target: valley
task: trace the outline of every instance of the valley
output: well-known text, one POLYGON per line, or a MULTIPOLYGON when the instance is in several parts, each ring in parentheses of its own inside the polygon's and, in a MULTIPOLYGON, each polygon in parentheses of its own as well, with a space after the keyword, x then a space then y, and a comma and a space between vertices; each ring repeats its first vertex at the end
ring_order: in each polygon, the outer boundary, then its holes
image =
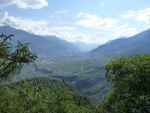
POLYGON ((70 43, 57 39, 53 40, 53 38, 47 39, 50 42, 43 43, 40 44, 40 39, 39 42, 40 46, 38 46, 37 39, 41 38, 23 31, 17 30, 13 28, 7 27, 1 27, 0 30, 2 32, 13 33, 18 37, 22 37, 21 41, 28 42, 31 44, 31 48, 39 57, 36 61, 35 63, 25 66, 24 67, 19 75, 15 75, 17 76, 12 79, 15 81, 27 79, 38 77, 44 77, 53 78, 66 81, 67 82, 72 86, 76 88, 80 93, 81 95, 86 96, 92 100, 93 102, 97 102, 93 100, 100 100, 102 99, 104 95, 106 95, 110 87, 105 78, 105 65, 109 62, 114 58, 116 57, 127 56, 145 54, 149 54, 150 52, 149 47, 150 39, 147 37, 150 36, 150 31, 148 30, 129 38, 120 39, 114 40, 99 47, 89 52, 82 52, 75 46, 70 43), (67 49, 64 49, 69 47, 68 51, 65 50, 67 49), (65 44, 65 48, 64 48, 61 47, 64 46, 65 44), (27 39, 24 37, 28 37, 27 39))

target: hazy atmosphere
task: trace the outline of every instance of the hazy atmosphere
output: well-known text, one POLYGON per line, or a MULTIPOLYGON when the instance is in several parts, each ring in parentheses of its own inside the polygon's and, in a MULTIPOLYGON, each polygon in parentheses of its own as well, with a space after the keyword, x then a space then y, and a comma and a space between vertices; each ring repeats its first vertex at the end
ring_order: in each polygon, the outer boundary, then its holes
POLYGON ((0 0, 0 113, 150 113, 150 0, 0 0))
POLYGON ((114 1, 106 0, 0 0, 0 7, 1 11, 0 14, 1 19, 0 21, 0 25, 9 25, 19 29, 22 29, 29 32, 40 35, 55 35, 59 37, 68 41, 75 42, 79 42, 99 45, 111 40, 122 37, 128 37, 136 34, 150 27, 149 23, 150 21, 150 5, 149 7, 150 1, 148 0, 124 0, 126 1, 118 0, 112 0, 114 1))

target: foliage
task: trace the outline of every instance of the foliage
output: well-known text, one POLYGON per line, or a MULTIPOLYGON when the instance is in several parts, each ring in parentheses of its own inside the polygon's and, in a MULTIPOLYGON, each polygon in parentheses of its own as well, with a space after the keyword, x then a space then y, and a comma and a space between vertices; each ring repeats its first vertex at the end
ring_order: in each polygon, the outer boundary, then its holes
POLYGON ((73 89, 67 86, 63 82, 55 80, 51 80, 47 78, 37 78, 39 79, 26 80, 13 84, 1 86, 0 89, 0 113, 93 113, 93 109, 87 99, 81 96, 80 96, 72 90, 73 89))
POLYGON ((11 35, 13 34, 6 36, 8 35, 1 34, 0 37, 0 76, 1 80, 3 78, 7 78, 10 74, 15 72, 21 69, 22 65, 28 63, 33 62, 36 58, 36 56, 32 53, 31 52, 29 48, 28 44, 22 44, 20 41, 15 47, 15 45, 11 39, 14 35, 11 35))
MULTIPOLYGON (((121 58, 113 61, 106 66, 106 75, 107 79, 111 84, 112 88, 109 92, 105 97, 101 104, 97 107, 96 111, 90 103, 87 98, 83 97, 78 94, 70 87, 65 83, 61 81, 55 80, 51 80, 47 78, 39 78, 30 80, 26 80, 20 81, 16 83, 6 84, 0 84, 0 113, 149 113, 150 111, 150 55, 143 55, 141 56, 137 56, 125 58, 121 58)), ((23 44, 19 42, 16 44, 10 40, 13 35, 8 35, 1 34, 0 37, 0 79, 6 78, 16 72, 20 70, 24 64, 32 63, 37 57, 30 51, 28 44, 23 44)), ((73 67, 64 65, 64 69, 74 70, 80 70, 77 74, 82 74, 82 75, 86 74, 91 75, 91 72, 97 72, 97 69, 87 70, 91 67, 87 62, 79 68, 77 63, 77 66, 73 67)))
POLYGON ((150 111, 150 66, 150 55, 143 55, 141 56, 137 56, 126 58, 121 58, 112 62, 106 66, 107 74, 108 81, 111 82, 112 86, 112 88, 111 90, 105 98, 103 102, 99 107, 98 109, 100 113, 149 113, 150 111))
MULTIPOLYGON (((24 80, 16 83, 2 84, 0 86, 0 113, 93 113, 93 108, 89 102, 86 98, 79 95, 75 92, 63 82, 54 80, 50 80, 47 78, 38 78, 36 79, 28 80, 24 80)), ((36 58, 36 57, 30 50, 28 44, 23 44, 19 41, 16 45, 12 40, 11 42, 11 37, 13 37, 13 35, 8 35, 1 34, 0 37, 0 77, 1 79, 6 78, 10 75, 14 74, 22 68, 23 64, 27 64, 33 62, 36 58)))

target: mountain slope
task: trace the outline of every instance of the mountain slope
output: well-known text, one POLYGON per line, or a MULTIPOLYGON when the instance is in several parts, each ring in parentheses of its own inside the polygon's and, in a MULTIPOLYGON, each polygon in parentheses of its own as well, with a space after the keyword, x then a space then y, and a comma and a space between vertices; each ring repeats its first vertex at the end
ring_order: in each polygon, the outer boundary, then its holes
POLYGON ((54 80, 46 78, 38 78, 36 79, 27 80, 16 82, 18 83, 13 83, 6 85, 0 85, 0 102, 1 100, 0 107, 0 113, 94 113, 93 108, 87 98, 80 96, 78 93, 65 83, 61 81, 57 80, 54 80))
POLYGON ((4 27, 0 27, 0 33, 12 34, 16 35, 15 36, 13 40, 30 43, 31 45, 31 49, 39 56, 45 57, 60 56, 72 55, 78 53, 79 51, 76 46, 72 44, 59 38, 55 36, 40 36, 32 34, 29 33, 21 30, 17 30, 17 29, 6 26, 2 26, 4 27))
MULTIPOLYGON (((105 95, 109 89, 109 85, 106 81, 105 83, 105 65, 113 58, 115 58, 123 56, 130 56, 146 54, 150 54, 150 30, 148 30, 128 38, 122 38, 115 40, 112 41, 101 46, 100 46, 87 54, 88 57, 89 55, 89 60, 92 61, 93 59, 93 67, 88 68, 88 70, 93 69, 91 68, 95 69, 94 65, 98 67, 98 76, 102 78, 101 81, 99 79, 99 83, 96 83, 95 81, 94 85, 91 85, 95 88, 100 86, 100 85, 102 86, 99 93, 95 93, 95 95, 97 99, 101 99, 103 95, 105 95), (98 97, 100 98, 97 98, 98 97)), ((85 88, 81 90, 86 90, 93 94, 91 95, 89 95, 93 97, 94 96, 93 91, 94 93, 94 90, 85 88)), ((92 75, 96 75, 96 71, 90 73, 92 79, 98 80, 97 78, 92 75)), ((86 94, 88 94, 87 91, 86 94)), ((90 80, 89 77, 88 79, 90 80)), ((90 82, 92 82, 91 80, 90 82)))
POLYGON ((134 36, 127 38, 123 38, 115 40, 112 41, 101 46, 100 46, 91 52, 91 54, 98 56, 104 56, 104 57, 123 55, 132 55, 145 54, 149 54, 150 52, 150 47, 149 49, 150 41, 150 30, 146 30, 148 31, 145 31, 134 36))

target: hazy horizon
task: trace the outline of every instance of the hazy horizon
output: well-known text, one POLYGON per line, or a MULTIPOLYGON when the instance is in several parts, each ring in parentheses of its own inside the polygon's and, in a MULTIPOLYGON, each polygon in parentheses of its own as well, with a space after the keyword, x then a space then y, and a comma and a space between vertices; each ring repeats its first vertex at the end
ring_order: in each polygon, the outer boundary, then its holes
POLYGON ((25 30, 25 31, 39 35, 54 35, 68 41, 76 43, 84 43, 89 45, 96 46, 100 45, 112 40, 122 37, 127 37, 132 36, 136 34, 149 28, 150 18, 150 9, 149 5, 150 1, 146 0, 139 0, 138 2, 135 0, 125 0, 127 1, 114 0, 110 2, 109 0, 86 0, 88 1, 80 0, 73 1, 67 0, 60 1, 56 0, 0 0, 0 17, 2 18, 0 21, 0 26, 4 25, 8 25, 15 28, 25 30))

